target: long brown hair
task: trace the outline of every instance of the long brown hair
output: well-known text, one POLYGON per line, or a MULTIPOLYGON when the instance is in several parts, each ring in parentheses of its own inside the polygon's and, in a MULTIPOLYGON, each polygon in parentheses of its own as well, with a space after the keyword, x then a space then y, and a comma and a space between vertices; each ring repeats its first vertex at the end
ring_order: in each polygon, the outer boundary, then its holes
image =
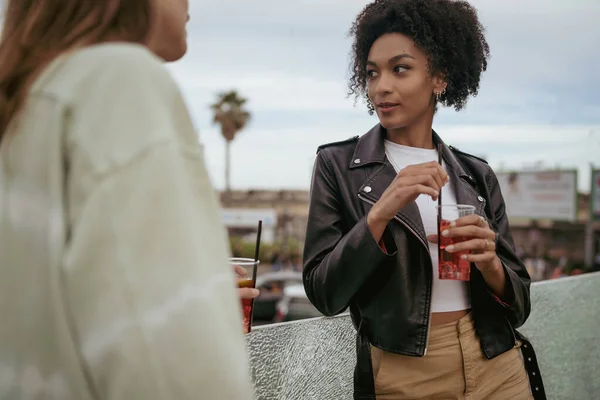
POLYGON ((147 40, 153 20, 152 6, 153 0, 8 0, 5 11, 3 29, 0 38, 0 144, 5 136, 9 124, 16 116, 24 102, 30 85, 45 66, 63 52, 78 47, 113 40, 142 43, 147 40))

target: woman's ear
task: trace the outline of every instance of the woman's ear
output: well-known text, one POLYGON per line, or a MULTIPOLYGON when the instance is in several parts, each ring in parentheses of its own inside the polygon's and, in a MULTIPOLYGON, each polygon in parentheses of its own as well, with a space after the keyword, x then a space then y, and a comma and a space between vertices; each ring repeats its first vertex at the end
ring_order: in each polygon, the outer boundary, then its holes
POLYGON ((438 94, 438 93, 442 94, 446 92, 447 84, 446 79, 442 76, 437 76, 433 78, 434 90, 434 94, 438 94))

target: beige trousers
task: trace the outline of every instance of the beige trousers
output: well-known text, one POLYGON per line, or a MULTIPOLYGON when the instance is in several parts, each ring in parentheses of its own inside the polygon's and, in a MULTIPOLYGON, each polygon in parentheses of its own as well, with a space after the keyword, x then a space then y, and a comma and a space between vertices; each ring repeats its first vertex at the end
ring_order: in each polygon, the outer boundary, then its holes
POLYGON ((427 353, 424 357, 410 357, 387 352, 371 346, 371 351, 377 400, 437 399, 442 400, 462 399, 467 400, 528 400, 532 399, 529 383, 519 345, 507 352, 491 360, 487 359, 483 353, 474 329, 472 318, 470 314, 456 322, 431 327, 427 353))

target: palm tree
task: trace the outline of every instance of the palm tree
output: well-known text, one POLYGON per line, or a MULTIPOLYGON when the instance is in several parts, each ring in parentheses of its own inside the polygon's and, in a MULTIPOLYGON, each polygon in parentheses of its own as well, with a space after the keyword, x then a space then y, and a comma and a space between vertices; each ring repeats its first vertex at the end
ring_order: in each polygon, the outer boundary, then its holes
POLYGON ((239 95, 235 89, 227 92, 222 92, 218 94, 217 101, 211 107, 213 114, 213 124, 220 124, 222 136, 225 139, 226 147, 225 184, 226 193, 230 191, 230 146, 236 135, 239 132, 246 126, 250 119, 251 115, 244 107, 247 100, 239 95))

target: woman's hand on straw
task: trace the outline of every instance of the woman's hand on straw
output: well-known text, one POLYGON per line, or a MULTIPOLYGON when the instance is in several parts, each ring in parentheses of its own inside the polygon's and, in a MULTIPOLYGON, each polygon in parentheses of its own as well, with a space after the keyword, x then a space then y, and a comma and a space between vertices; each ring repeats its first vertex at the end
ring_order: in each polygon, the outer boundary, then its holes
POLYGON ((395 216, 400 210, 413 201, 419 196, 423 194, 431 197, 435 201, 437 200, 441 190, 449 181, 449 177, 447 173, 437 161, 420 164, 411 165, 401 170, 370 211, 367 217, 367 223, 371 232, 376 240, 380 240, 386 226, 395 216))

